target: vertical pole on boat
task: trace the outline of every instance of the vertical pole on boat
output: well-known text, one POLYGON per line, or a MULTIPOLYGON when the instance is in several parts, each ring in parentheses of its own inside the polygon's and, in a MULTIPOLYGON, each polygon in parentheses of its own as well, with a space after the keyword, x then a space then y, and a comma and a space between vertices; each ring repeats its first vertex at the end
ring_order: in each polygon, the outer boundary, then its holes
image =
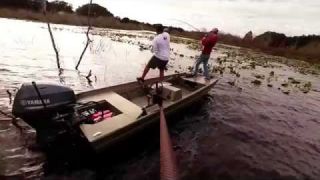
POLYGON ((174 154, 170 137, 164 113, 163 107, 161 105, 160 107, 160 179, 163 180, 178 180, 178 174, 176 162, 176 158, 174 154))

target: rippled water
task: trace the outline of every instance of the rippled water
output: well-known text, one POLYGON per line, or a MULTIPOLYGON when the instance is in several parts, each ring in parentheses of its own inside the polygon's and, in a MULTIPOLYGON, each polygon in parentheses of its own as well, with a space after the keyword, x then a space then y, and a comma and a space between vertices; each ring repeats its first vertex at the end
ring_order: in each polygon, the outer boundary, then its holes
MULTIPOLYGON (((182 179, 259 179, 263 178, 286 179, 302 179, 306 178, 315 179, 320 176, 320 118, 320 85, 319 76, 316 72, 312 74, 307 71, 311 67, 303 63, 297 65, 288 63, 287 59, 269 56, 237 48, 219 45, 213 59, 225 60, 220 64, 216 61, 210 61, 217 68, 225 67, 223 75, 217 72, 214 76, 222 76, 219 83, 210 93, 213 98, 206 99, 175 118, 180 120, 177 124, 170 124, 174 144, 179 163, 179 168, 182 179), (309 93, 302 93, 302 87, 310 81, 311 85, 309 93), (262 85, 255 85, 250 82, 256 79, 258 74, 262 85), (290 77, 299 80, 299 84, 290 83, 290 77), (270 76, 271 70, 276 75, 270 76), (299 67, 304 66, 303 72, 299 67), (254 69, 251 62, 255 62, 254 69)), ((0 29, 0 34, 7 34, 0 39, 0 81, 2 85, 0 93, 0 103, 3 110, 10 107, 6 89, 12 91, 22 83, 31 81, 59 83, 72 87, 77 92, 99 87, 112 85, 135 80, 152 54, 147 50, 140 50, 140 45, 149 46, 152 35, 148 32, 132 32, 97 29, 93 30, 93 42, 84 59, 79 72, 73 70, 85 42, 84 28, 71 26, 55 25, 54 33, 61 55, 61 60, 64 71, 60 76, 57 70, 54 56, 45 24, 4 19, 0 19, 1 23, 6 23, 5 27, 0 29), (94 74, 91 85, 84 77, 91 69, 94 74)), ((92 178, 113 179, 156 179, 159 175, 159 157, 157 135, 141 144, 143 148, 140 152, 134 153, 126 158, 107 166, 100 162, 97 167, 74 171, 66 175, 55 175, 51 173, 48 178, 67 178, 88 179, 92 178)), ((18 130, 9 124, 8 118, 0 120, 0 173, 8 176, 33 177, 39 177, 44 173, 43 165, 45 158, 41 153, 25 148, 24 144, 33 144, 34 131, 28 130, 28 136, 21 136, 18 130)), ((198 52, 187 48, 186 45, 173 43, 174 50, 170 64, 169 73, 177 71, 186 71, 188 66, 194 65, 194 57, 198 52)), ((150 76, 156 76, 157 72, 153 71, 150 76)))

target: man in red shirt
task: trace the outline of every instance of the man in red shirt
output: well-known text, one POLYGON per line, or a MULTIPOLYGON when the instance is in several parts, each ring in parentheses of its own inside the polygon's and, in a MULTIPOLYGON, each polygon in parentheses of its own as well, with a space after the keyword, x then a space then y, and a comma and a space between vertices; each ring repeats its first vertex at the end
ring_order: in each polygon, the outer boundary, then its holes
POLYGON ((199 58, 196 63, 196 65, 194 71, 194 75, 196 76, 198 72, 199 66, 202 62, 203 63, 204 73, 205 78, 209 81, 210 77, 208 70, 208 61, 213 48, 216 44, 218 39, 218 30, 216 27, 209 32, 209 34, 202 38, 201 42, 202 46, 202 52, 199 58))

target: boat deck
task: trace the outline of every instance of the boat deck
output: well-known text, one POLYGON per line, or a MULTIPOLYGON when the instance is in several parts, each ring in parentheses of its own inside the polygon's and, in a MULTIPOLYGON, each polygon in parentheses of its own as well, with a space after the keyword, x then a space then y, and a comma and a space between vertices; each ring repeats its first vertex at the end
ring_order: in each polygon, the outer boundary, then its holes
MULTIPOLYGON (((102 121, 95 124, 81 124, 80 128, 89 142, 94 143, 94 149, 101 149, 107 141, 112 139, 118 137, 119 133, 127 132, 135 125, 140 124, 136 122, 154 115, 160 110, 157 104, 145 108, 147 115, 142 117, 143 112, 143 108, 148 105, 147 93, 145 91, 136 81, 131 83, 105 88, 92 91, 78 95, 78 101, 81 102, 105 100, 119 110, 121 113, 107 120, 102 121)), ((166 98, 163 102, 164 108, 172 112, 189 103, 191 103, 204 94, 208 92, 211 87, 218 81, 217 78, 208 81, 201 76, 189 78, 179 76, 174 78, 168 78, 163 87, 164 87, 163 96, 166 98)), ((145 82, 153 88, 153 86, 157 79, 152 79, 145 82)))

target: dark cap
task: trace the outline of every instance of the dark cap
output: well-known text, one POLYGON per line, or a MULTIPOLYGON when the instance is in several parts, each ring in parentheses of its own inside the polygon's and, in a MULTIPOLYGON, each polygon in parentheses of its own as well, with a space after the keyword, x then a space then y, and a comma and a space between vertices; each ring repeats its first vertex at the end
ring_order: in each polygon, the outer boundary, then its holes
POLYGON ((163 33, 164 27, 160 24, 156 25, 155 24, 156 33, 158 34, 163 33))

